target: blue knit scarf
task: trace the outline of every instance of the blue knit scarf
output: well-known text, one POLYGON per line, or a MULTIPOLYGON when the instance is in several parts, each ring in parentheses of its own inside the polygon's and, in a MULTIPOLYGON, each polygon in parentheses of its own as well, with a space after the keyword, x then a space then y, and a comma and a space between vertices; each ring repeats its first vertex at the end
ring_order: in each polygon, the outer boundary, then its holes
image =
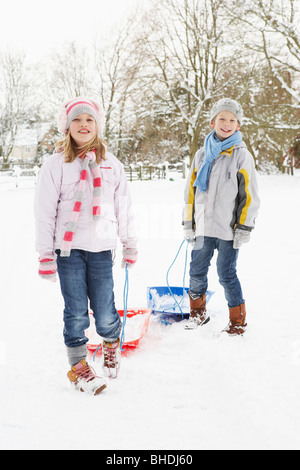
POLYGON ((201 193, 207 191, 212 164, 212 163, 218 156, 221 152, 234 146, 242 142, 242 137, 241 132, 237 131, 231 136, 223 141, 220 140, 216 135, 215 129, 206 137, 204 147, 204 159, 202 163, 201 167, 198 173, 194 186, 198 187, 201 193))

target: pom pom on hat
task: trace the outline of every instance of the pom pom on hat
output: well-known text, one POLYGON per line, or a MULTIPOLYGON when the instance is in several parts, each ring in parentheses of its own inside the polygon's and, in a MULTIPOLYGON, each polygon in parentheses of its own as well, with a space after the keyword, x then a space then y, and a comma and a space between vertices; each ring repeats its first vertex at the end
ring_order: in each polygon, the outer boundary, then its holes
POLYGON ((100 136, 103 132, 105 122, 105 118, 104 111, 102 105, 92 100, 85 98, 81 97, 77 97, 77 98, 64 102, 60 108, 58 113, 57 120, 57 126, 59 132, 65 134, 68 130, 71 123, 79 114, 86 113, 91 115, 95 120, 97 124, 98 133, 100 136))
POLYGON ((243 111, 241 105, 236 101, 232 99, 228 98, 225 98, 221 99, 213 105, 210 116, 210 121, 212 121, 220 111, 229 111, 233 113, 236 117, 240 124, 241 126, 243 122, 243 111))

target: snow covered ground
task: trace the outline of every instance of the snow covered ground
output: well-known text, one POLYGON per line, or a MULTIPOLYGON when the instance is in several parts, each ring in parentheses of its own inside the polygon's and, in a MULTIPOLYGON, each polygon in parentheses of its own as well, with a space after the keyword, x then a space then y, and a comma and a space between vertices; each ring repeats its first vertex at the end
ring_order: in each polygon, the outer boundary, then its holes
MULTIPOLYGON (((200 330, 189 332, 184 331, 182 322, 167 326, 162 325, 157 317, 151 316, 149 328, 138 349, 123 359, 119 379, 109 382, 107 390, 97 398, 71 391, 66 375, 68 367, 62 336, 62 300, 58 284, 47 283, 37 277, 37 255, 34 250, 33 181, 25 181, 16 189, 12 180, 0 183, 1 231, 0 310, 0 449, 99 449, 148 450, 181 449, 300 449, 300 295, 299 291, 300 269, 300 177, 280 176, 258 176, 262 206, 251 243, 241 249, 239 261, 239 273, 247 303, 248 331, 244 338, 217 335, 227 323, 228 313, 222 289, 218 282, 214 262, 211 267, 209 289, 216 291, 209 304, 212 321, 200 330)), ((138 264, 129 274, 129 307, 146 308, 146 290, 148 286, 166 285, 166 273, 182 241, 181 212, 184 180, 174 181, 134 182, 129 184, 135 202, 140 239, 138 264)), ((120 267, 120 254, 118 252, 114 271, 117 308, 123 309, 124 272, 120 267)), ((170 272, 170 285, 183 286, 184 248, 170 272)), ((100 374, 102 361, 97 357, 93 365, 100 374)))

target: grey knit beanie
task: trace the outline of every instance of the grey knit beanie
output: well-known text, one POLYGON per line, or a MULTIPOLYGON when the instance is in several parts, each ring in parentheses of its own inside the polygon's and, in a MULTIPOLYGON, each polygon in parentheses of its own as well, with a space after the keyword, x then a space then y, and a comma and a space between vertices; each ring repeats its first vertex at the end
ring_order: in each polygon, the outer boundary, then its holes
POLYGON ((218 113, 222 111, 229 111, 233 113, 236 117, 240 124, 241 126, 243 122, 243 111, 241 105, 236 101, 232 99, 228 98, 224 98, 222 99, 221 99, 213 105, 212 110, 211 108, 210 121, 211 121, 215 118, 218 113))

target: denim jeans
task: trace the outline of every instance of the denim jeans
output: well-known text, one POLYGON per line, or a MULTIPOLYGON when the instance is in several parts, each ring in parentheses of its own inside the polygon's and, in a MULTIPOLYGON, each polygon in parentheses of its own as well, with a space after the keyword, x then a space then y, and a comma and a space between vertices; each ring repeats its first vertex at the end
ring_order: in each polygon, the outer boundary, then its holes
POLYGON ((89 341, 84 332, 89 326, 90 322, 88 308, 88 300, 90 300, 90 306, 93 312, 97 333, 104 339, 108 341, 114 341, 119 338, 122 326, 120 317, 115 307, 113 278, 112 267, 112 255, 111 251, 98 252, 94 253, 76 249, 72 249, 69 257, 60 257, 60 250, 56 250, 57 256, 58 273, 60 281, 61 290, 64 300, 64 341, 67 347, 72 348, 84 345, 89 341))
POLYGON ((215 249, 218 249, 217 266, 217 270, 220 283, 224 289, 225 295, 229 309, 244 303, 243 295, 239 279, 237 278, 236 267, 239 250, 233 249, 233 241, 225 241, 217 238, 202 236, 197 238, 191 255, 190 274, 190 294, 197 296, 205 295, 208 285, 207 276, 211 260, 214 254, 215 249))

